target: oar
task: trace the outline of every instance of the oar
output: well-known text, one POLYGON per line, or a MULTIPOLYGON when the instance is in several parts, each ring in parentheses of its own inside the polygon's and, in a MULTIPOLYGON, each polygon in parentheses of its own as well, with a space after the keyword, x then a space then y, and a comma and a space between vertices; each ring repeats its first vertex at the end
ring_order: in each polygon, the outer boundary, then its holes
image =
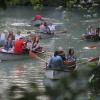
POLYGON ((30 50, 29 52, 29 56, 34 59, 35 58, 40 60, 46 63, 46 60, 45 60, 40 57, 35 54, 37 53, 35 53, 30 50))
POLYGON ((97 47, 97 45, 90 45, 92 46, 87 46, 82 49, 96 49, 97 47))
POLYGON ((92 44, 94 45, 91 45, 83 48, 91 49, 95 49, 100 46, 99 44, 95 45, 97 44, 92 44))
POLYGON ((90 62, 98 61, 99 59, 99 57, 89 57, 91 58, 87 60, 90 62))

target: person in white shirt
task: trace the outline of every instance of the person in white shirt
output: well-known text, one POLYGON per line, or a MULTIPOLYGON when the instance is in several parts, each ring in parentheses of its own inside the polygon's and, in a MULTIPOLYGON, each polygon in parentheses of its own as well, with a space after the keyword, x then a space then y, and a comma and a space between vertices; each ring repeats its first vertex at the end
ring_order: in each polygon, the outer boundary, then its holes
POLYGON ((51 24, 48 25, 48 26, 50 30, 50 32, 54 34, 55 29, 55 25, 51 24))
POLYGON ((19 40, 22 36, 21 35, 21 31, 18 31, 16 35, 15 36, 15 40, 19 40))
POLYGON ((0 35, 0 46, 3 46, 5 42, 6 38, 5 33, 6 35, 5 31, 3 32, 1 32, 0 35))

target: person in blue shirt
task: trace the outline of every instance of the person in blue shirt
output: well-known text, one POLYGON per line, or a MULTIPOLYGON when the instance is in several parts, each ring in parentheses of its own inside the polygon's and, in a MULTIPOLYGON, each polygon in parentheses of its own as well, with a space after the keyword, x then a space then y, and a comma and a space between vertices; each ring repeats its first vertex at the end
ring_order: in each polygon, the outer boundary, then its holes
POLYGON ((49 60, 47 67, 47 69, 62 69, 63 67, 63 60, 61 56, 59 55, 59 51, 55 51, 54 54, 49 60))

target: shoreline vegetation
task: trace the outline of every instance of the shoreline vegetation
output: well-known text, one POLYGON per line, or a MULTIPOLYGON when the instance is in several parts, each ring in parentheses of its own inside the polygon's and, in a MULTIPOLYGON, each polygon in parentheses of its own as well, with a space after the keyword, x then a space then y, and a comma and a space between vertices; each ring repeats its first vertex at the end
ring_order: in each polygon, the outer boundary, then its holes
POLYGON ((30 6, 34 8, 32 9, 42 9, 44 7, 57 7, 57 10, 59 10, 63 8, 67 8, 71 9, 72 8, 76 8, 85 9, 85 8, 89 9, 97 7, 98 9, 100 6, 100 1, 98 0, 91 0, 91 3, 90 0, 81 0, 83 1, 77 0, 20 0, 22 1, 18 0, 8 0, 10 1, 6 0, 0 0, 0 8, 5 9, 9 7, 16 6, 30 6))

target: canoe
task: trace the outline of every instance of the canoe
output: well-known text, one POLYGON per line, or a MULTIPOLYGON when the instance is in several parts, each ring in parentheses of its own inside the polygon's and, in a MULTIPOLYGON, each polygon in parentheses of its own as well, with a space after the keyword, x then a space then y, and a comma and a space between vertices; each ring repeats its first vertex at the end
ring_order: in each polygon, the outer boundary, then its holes
MULTIPOLYGON (((20 54, 16 54, 10 51, 7 51, 1 48, 0 49, 0 60, 3 61, 14 60, 18 60, 30 58, 28 57, 30 56, 28 52, 20 54)), ((36 51, 34 52, 36 55, 44 53, 43 51, 41 52, 36 51)))
POLYGON ((56 35, 52 34, 42 33, 37 35, 41 38, 39 39, 46 39, 54 37, 56 35))
POLYGON ((96 35, 84 35, 82 38, 89 41, 100 41, 100 36, 96 35))
POLYGON ((68 65, 63 66, 67 68, 61 69, 50 69, 52 68, 48 69, 46 67, 45 72, 45 77, 49 79, 54 79, 52 80, 56 79, 59 79, 67 77, 69 74, 70 76, 70 73, 74 71, 76 67, 76 65, 72 65, 68 67, 68 65))
POLYGON ((28 57, 28 55, 26 54, 16 54, 12 52, 4 50, 5 49, 0 49, 0 60, 2 61, 15 60, 24 59, 28 57))

